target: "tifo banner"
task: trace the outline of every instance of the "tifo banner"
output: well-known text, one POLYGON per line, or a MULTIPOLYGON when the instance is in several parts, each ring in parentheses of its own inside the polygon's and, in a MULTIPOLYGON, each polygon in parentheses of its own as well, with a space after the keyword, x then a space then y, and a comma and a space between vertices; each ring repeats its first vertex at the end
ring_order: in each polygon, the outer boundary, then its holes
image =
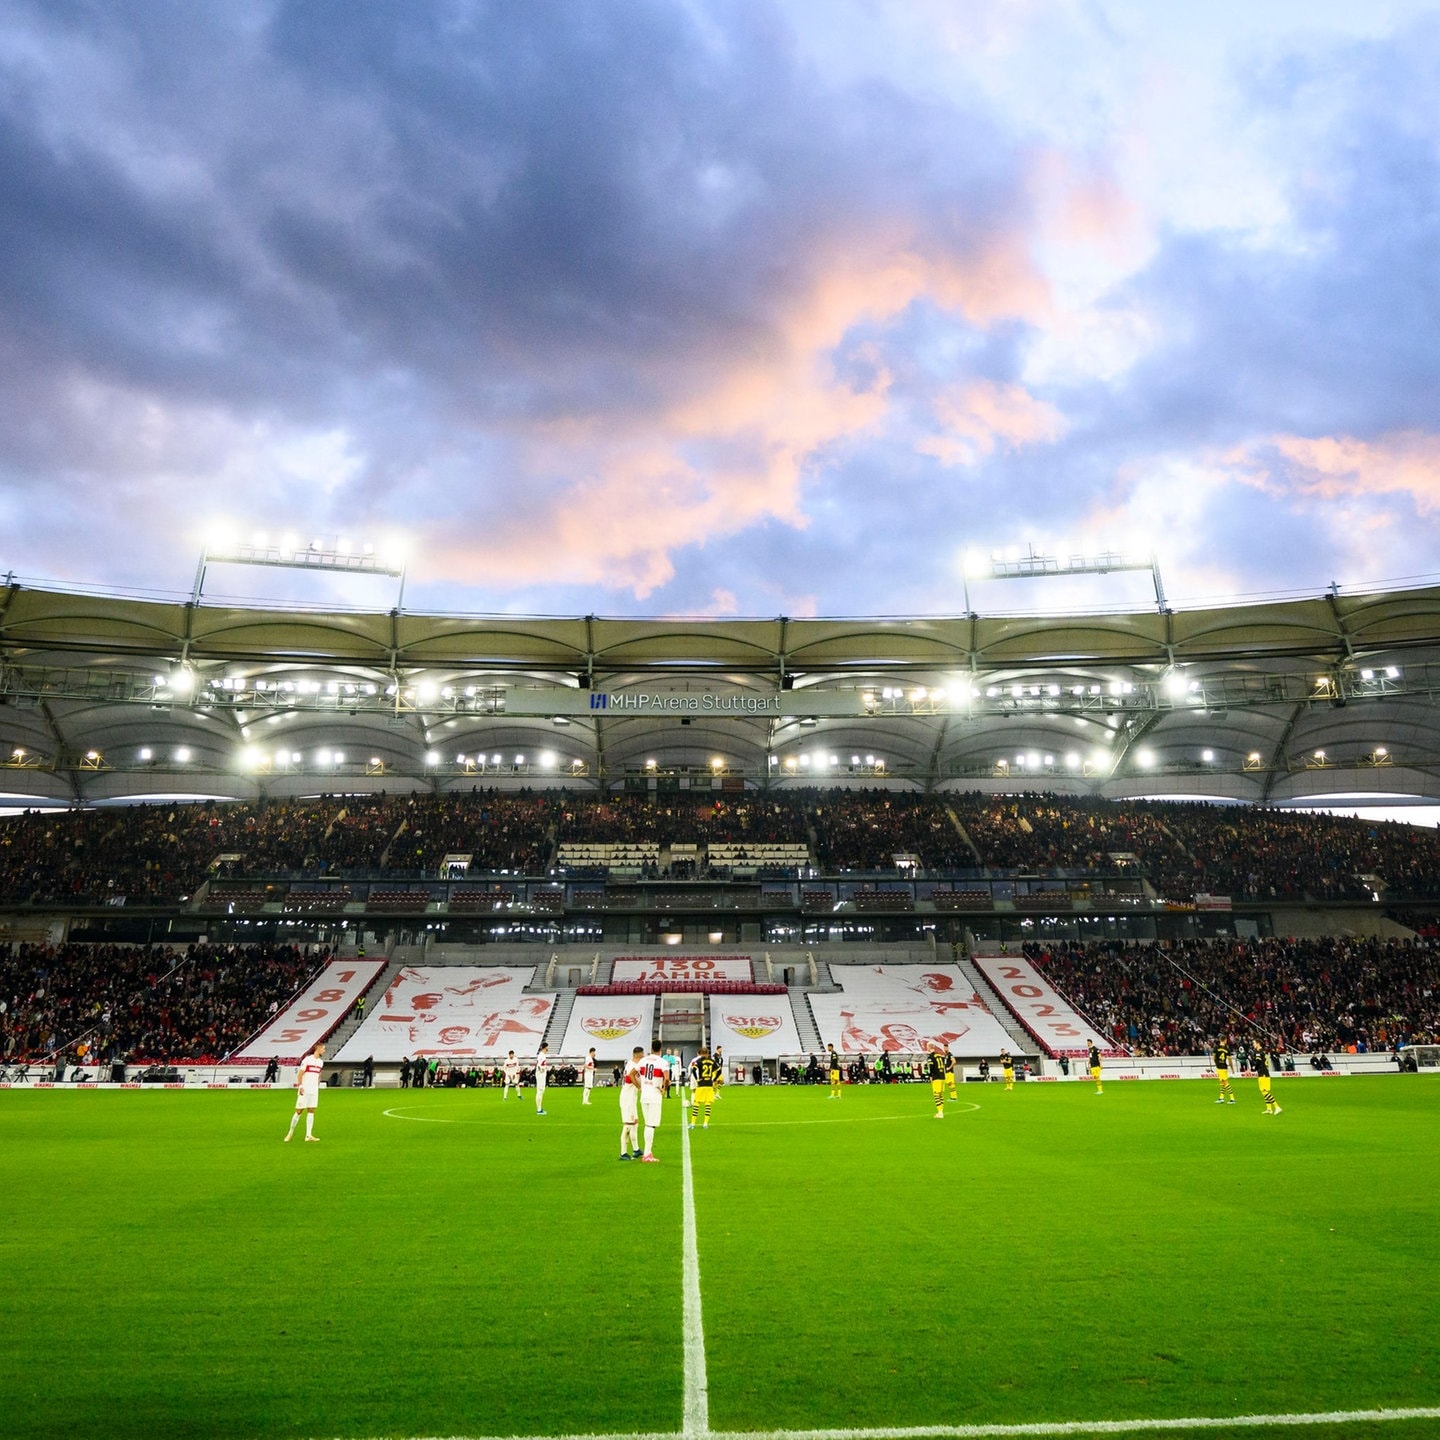
POLYGON ((384 959, 331 961, 313 982, 259 1034, 233 1056, 238 1059, 269 1059, 294 1060, 307 1053, 335 1027, 384 967, 384 959))
POLYGON ((936 1045, 962 1057, 996 1056, 1014 1043, 959 968, 951 965, 843 966, 831 965, 832 978, 843 987, 843 994, 810 994, 809 1000, 823 1043, 834 1043, 843 1054, 872 1054, 883 1051, 906 1053, 923 1052, 936 1045))
POLYGON ((593 1046, 596 1050, 598 1060, 609 1061, 629 1058, 636 1045, 648 1050, 654 1034, 655 996, 627 996, 577 996, 560 1053, 570 1058, 582 1056, 593 1046))
POLYGON ((619 957, 613 963, 612 977, 614 982, 693 980, 716 980, 750 982, 754 979, 751 959, 748 955, 668 954, 651 957, 619 957))
POLYGON ((1102 1053, 1113 1049, 1113 1043, 1097 1032, 1023 955, 990 955, 972 956, 977 967, 1031 1034, 1053 1055, 1084 1055, 1092 1041, 1102 1053))
POLYGON ((794 1055, 800 1051, 800 1040, 788 995, 758 995, 712 996, 710 1000, 710 1039, 712 1046, 722 1046, 728 1057, 771 1059, 784 1055, 794 1055))
POLYGON ((372 1057, 377 1061, 397 1062, 416 1055, 462 1058, 503 1056, 512 1048, 520 1058, 536 1055, 556 999, 554 994, 524 994, 524 988, 534 975, 533 967, 520 970, 501 967, 439 966, 403 969, 335 1058, 349 1063, 372 1057))

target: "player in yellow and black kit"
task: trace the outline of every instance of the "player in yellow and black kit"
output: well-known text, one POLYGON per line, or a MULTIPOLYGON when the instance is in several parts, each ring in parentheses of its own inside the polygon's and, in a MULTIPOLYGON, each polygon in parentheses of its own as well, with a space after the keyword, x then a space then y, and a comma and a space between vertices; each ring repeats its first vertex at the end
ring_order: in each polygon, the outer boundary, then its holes
POLYGON ((830 1044, 829 1049, 827 1064, 830 1093, 827 1098, 842 1098, 841 1085, 842 1070, 840 1057, 834 1045, 830 1044))
POLYGON ((701 1128, 707 1128, 718 1085, 723 1083, 723 1063, 710 1054, 707 1047, 702 1046, 694 1065, 694 1085, 690 1110, 689 1128, 694 1130, 700 1107, 704 1105, 704 1121, 701 1128))
POLYGON ((1103 1093, 1103 1086, 1101 1078, 1101 1057, 1097 1047, 1092 1040, 1088 1047, 1088 1062, 1091 1076, 1095 1083, 1097 1094, 1103 1093))
POLYGON ((1004 1087, 1007 1091, 1013 1090, 1014 1082, 1014 1064, 1013 1059, 1007 1050, 1002 1050, 1000 1057, 1004 1087))
POLYGON ((1213 1060, 1219 1084, 1220 1092, 1215 1104, 1227 1103, 1234 1104, 1235 1100, 1229 1077, 1230 1055, 1229 1048, 1225 1040, 1221 1039, 1216 1045, 1213 1054, 1213 1060))
POLYGON ((947 1081, 948 1091, 948 1098, 952 1100, 958 1100, 957 1079, 957 1061, 955 1055, 951 1054, 948 1057, 947 1081))
POLYGON ((1269 1066, 1262 1049, 1256 1056, 1254 1062, 1258 1085, 1264 1102, 1264 1113, 1278 1115, 1282 1111, 1272 1092, 1269 1066))
POLYGON ((927 1062, 927 1073, 930 1080, 936 1108, 934 1118, 944 1118, 944 1092, 949 1071, 948 1056, 945 1052, 937 1048, 930 1052, 927 1062))

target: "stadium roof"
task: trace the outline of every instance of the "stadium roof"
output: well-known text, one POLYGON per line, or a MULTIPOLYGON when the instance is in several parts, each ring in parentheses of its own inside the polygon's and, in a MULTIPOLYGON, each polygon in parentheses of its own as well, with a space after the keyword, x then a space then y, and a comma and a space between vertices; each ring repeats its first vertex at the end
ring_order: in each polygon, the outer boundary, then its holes
POLYGON ((1181 611, 896 619, 600 619, 290 610, 135 598, 12 585, 0 591, 0 796, 68 802, 185 794, 245 798, 325 792, 568 783, 594 788, 675 775, 701 788, 729 779, 754 785, 811 783, 1195 796, 1276 803, 1341 796, 1440 796, 1440 587, 1413 588, 1181 611))

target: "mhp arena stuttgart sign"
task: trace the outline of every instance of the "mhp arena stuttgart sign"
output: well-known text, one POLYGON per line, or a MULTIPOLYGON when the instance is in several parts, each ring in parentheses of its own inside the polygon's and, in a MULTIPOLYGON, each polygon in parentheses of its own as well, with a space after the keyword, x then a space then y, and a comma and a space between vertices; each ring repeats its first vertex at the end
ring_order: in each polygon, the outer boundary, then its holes
POLYGON ((628 692, 614 693, 598 691, 589 693, 589 709, 628 713, 781 715, 781 698, 779 694, 761 695, 742 693, 702 693, 628 692))

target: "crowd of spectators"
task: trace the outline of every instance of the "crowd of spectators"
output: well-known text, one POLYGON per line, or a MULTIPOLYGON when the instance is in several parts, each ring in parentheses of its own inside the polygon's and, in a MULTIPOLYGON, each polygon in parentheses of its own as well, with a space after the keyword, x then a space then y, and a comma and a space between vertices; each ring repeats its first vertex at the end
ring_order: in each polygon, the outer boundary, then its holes
POLYGON ((388 873, 416 876, 435 875, 447 854, 468 854, 471 871, 503 871, 533 875, 544 873, 552 847, 551 841, 557 805, 542 792, 502 795, 496 791, 473 791, 469 794, 420 795, 404 797, 392 802, 388 813, 394 836, 383 859, 388 873))
POLYGON ((77 1056, 77 1045, 83 1042, 85 1063, 213 1062, 226 1057, 272 1018, 329 958, 328 949, 280 945, 159 947, 69 943, 58 946, 23 943, 0 949, 0 1058, 7 1063, 77 1056))
POLYGON ((1036 794, 992 795, 811 788, 768 792, 708 792, 676 796, 480 790, 433 795, 324 796, 307 800, 146 805, 24 814, 0 820, 0 903, 170 905, 190 896, 209 877, 384 879, 437 877, 446 854, 469 854, 469 872, 543 875, 565 841, 652 842, 661 847, 718 842, 806 844, 821 874, 896 873, 912 866, 931 875, 999 879, 1014 873, 1138 876, 1161 898, 1183 899, 1206 892, 1247 900, 1368 901, 1377 898, 1440 898, 1440 831, 1323 814, 1191 802, 1117 801, 1036 794))
POLYGON ((816 789, 790 794, 803 796, 813 834, 819 870, 828 873, 898 869, 897 857, 913 856, 921 867, 932 869, 974 868, 981 860, 957 827, 944 798, 912 792, 873 789, 824 791, 816 789))
POLYGON ((947 797, 952 810, 987 867, 1038 870, 1065 868, 1115 873, 1146 867, 1172 869, 1182 866, 1187 857, 1182 843, 1155 805, 1145 802, 1116 803, 1102 800, 1034 793, 1017 795, 964 794, 947 797))
POLYGON ((1103 942, 1083 947, 1026 945, 1028 956, 1097 1028, 1137 1055, 1206 1054, 1221 1037, 1303 1054, 1350 1048, 1373 1051, 1411 1043, 1440 1043, 1440 944, 1426 940, 1330 937, 1303 939, 1218 940, 1142 946, 1103 942))
POLYGON ((560 808, 558 841, 624 843, 650 840, 663 846, 684 842, 707 844, 712 841, 767 843, 808 843, 803 806, 792 792, 729 792, 691 797, 625 794, 603 796, 567 796, 560 808))

